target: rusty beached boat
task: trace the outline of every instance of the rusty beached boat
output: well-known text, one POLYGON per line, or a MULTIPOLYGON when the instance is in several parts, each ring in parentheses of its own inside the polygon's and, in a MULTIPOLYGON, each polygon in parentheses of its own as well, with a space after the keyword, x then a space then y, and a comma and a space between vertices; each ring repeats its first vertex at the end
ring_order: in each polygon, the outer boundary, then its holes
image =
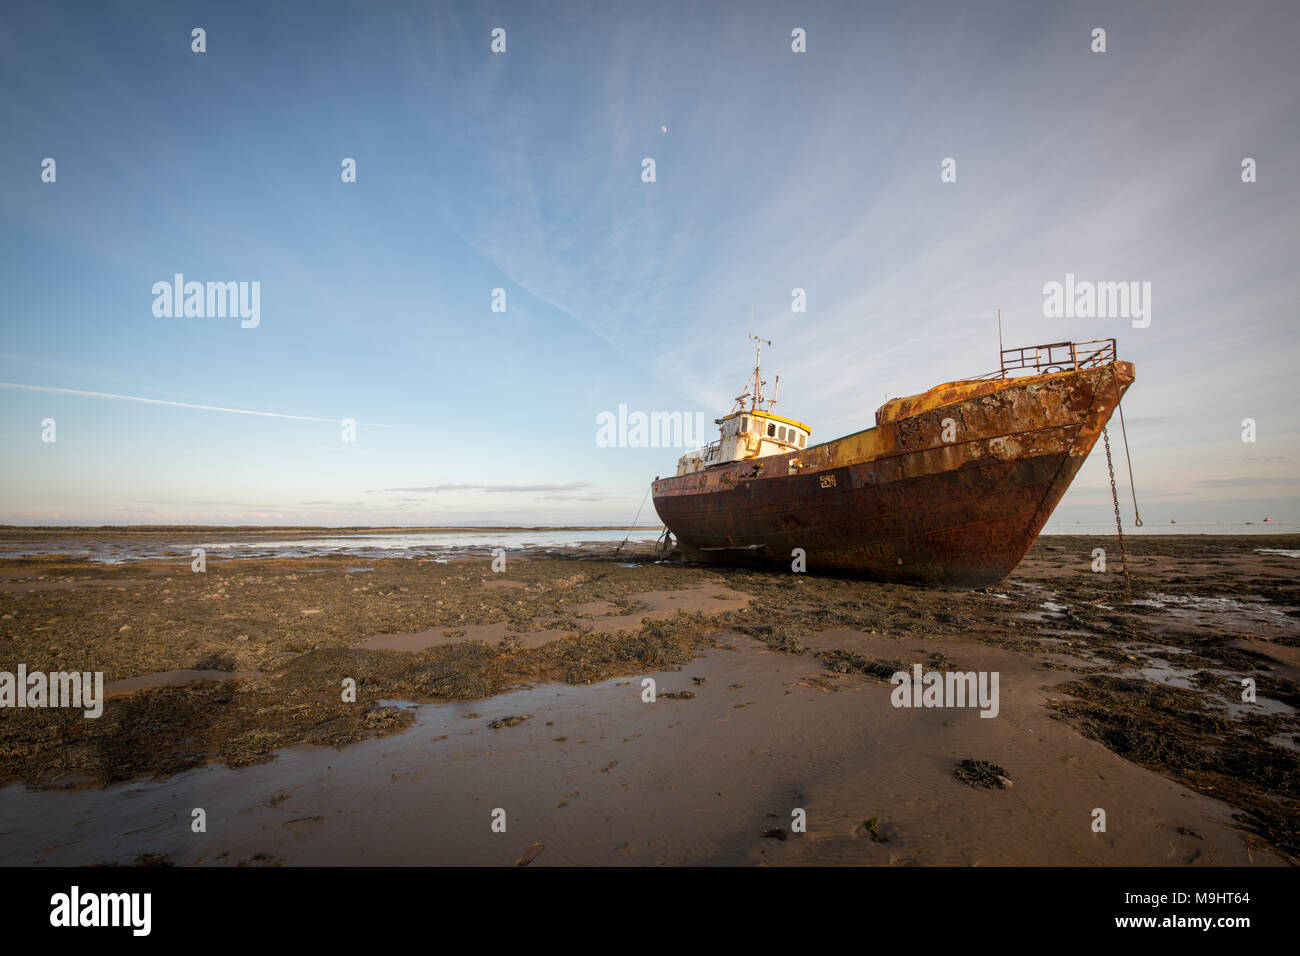
POLYGON ((809 425, 773 414, 760 377, 761 339, 753 378, 728 415, 718 420, 719 441, 681 457, 675 477, 657 478, 652 487, 655 508, 685 559, 730 564, 767 564, 790 569, 796 548, 804 550, 807 571, 840 570, 888 581, 980 587, 1000 581, 1016 567, 1056 507, 1135 377, 1132 363, 1117 361, 1115 339, 1001 350, 1000 370, 979 377, 942 384, 918 395, 889 400, 876 411, 874 427, 814 446, 809 425))

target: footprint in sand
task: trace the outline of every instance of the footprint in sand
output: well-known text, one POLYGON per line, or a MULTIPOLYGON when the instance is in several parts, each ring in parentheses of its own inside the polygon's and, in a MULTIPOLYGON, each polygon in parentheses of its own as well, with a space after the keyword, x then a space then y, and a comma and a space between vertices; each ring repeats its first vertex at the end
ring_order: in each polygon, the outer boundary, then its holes
POLYGON ((529 865, 534 860, 544 851, 544 845, 540 842, 536 842, 529 846, 522 856, 518 858, 515 865, 521 867, 529 865))

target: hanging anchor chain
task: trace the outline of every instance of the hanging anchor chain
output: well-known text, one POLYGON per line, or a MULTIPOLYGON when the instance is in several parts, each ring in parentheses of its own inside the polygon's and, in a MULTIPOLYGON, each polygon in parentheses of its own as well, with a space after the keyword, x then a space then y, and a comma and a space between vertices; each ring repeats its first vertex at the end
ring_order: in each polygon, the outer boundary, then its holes
MULTIPOLYGON (((1132 595, 1132 581, 1128 565, 1118 500, 1112 457, 1107 428, 1103 426, 1102 432, 1105 449, 1119 544, 1127 594, 1132 595)), ((1135 516, 1135 523, 1138 528, 1143 525, 1136 499, 1136 491, 1133 479, 1131 457, 1129 450, 1122 406, 1122 398, 1114 365, 1112 364, 1111 369, 1117 409, 1120 415, 1121 429, 1124 444, 1135 516)))
POLYGON ((1126 594, 1132 596, 1132 583, 1127 561, 1126 551, 1118 502, 1118 496, 1107 429, 1103 427, 1103 439, 1106 453, 1117 531, 1121 554, 1121 558, 1125 581, 1126 594))
MULTIPOLYGON (((1135 514, 1135 524, 1138 528, 1143 526, 1143 522, 1140 516, 1136 499, 1135 485, 1133 479, 1131 457, 1127 441, 1126 430, 1122 408, 1122 404, 1117 403, 1117 406, 1121 421, 1121 430, 1126 454, 1126 458, 1130 482, 1130 487, 1135 514)), ((1112 486, 1113 484, 1113 469, 1112 471, 1112 486)))

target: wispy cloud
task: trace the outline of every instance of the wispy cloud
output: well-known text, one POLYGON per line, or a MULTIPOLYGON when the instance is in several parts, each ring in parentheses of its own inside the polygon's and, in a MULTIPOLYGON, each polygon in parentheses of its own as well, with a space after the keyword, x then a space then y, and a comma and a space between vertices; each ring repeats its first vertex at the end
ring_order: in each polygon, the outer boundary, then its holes
POLYGON ((369 493, 425 493, 429 494, 453 491, 473 491, 495 493, 527 493, 577 491, 590 487, 589 483, 577 482, 560 484, 506 485, 472 484, 443 484, 415 487, 402 487, 370 490, 369 493))
MULTIPOLYGON (((6 382, 0 382, 0 388, 77 396, 82 397, 128 401, 140 403, 264 417, 335 424, 339 424, 343 419, 295 415, 285 413, 181 402, 136 396, 6 382)), ((372 427, 394 427, 378 423, 365 422, 357 422, 372 427)))
POLYGON ((1252 485, 1275 485, 1292 486, 1300 484, 1300 476, 1271 477, 1265 476, 1238 476, 1240 477, 1205 479, 1201 480, 1196 484, 1212 487, 1234 487, 1252 485))

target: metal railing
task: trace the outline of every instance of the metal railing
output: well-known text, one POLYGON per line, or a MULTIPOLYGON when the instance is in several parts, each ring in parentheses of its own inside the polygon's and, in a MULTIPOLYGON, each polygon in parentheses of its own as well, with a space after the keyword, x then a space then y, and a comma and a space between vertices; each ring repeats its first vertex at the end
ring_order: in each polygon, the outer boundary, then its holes
POLYGON ((1079 342, 1062 342, 1000 350, 1000 370, 982 375, 977 379, 1002 378, 1010 377, 1010 373, 1041 374, 1099 367, 1116 362, 1116 340, 1112 338, 1079 342))

